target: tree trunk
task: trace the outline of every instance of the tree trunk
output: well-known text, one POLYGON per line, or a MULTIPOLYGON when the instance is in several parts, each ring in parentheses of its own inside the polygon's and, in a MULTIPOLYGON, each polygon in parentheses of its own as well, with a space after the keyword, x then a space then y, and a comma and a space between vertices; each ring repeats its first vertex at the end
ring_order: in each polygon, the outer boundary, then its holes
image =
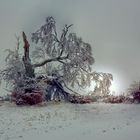
POLYGON ((31 63, 31 61, 29 55, 29 46, 30 46, 27 39, 26 35, 23 31, 22 35, 24 44, 24 53, 23 60, 26 72, 26 76, 31 78, 35 77, 34 69, 31 63))

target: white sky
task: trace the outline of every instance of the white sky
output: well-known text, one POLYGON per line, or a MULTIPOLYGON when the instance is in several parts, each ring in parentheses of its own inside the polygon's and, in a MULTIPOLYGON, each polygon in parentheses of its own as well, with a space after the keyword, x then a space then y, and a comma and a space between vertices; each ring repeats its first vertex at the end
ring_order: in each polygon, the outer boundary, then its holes
POLYGON ((114 84, 113 88, 119 92, 124 91, 132 81, 140 79, 140 68, 139 64, 140 57, 139 52, 140 54, 140 1, 138 0, 23 0, 0 0, 0 46, 1 50, 0 52, 1 68, 3 67, 5 54, 3 51, 8 48, 14 48, 16 44, 15 34, 19 36, 24 29, 28 36, 44 23, 46 16, 53 15, 61 26, 66 23, 70 24, 73 23, 74 25, 72 29, 76 33, 93 46, 93 52, 96 62, 93 66, 94 70, 99 71, 105 72, 109 72, 113 73, 114 77, 114 84))

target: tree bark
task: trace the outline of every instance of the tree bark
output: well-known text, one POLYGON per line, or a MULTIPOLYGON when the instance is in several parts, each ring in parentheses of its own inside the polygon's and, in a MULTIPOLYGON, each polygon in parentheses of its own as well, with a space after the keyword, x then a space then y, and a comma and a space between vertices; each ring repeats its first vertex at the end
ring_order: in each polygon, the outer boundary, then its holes
POLYGON ((31 62, 29 55, 29 49, 30 45, 29 44, 25 33, 23 31, 22 35, 24 44, 24 53, 23 60, 26 72, 26 76, 31 78, 35 77, 34 69, 31 63, 31 62))

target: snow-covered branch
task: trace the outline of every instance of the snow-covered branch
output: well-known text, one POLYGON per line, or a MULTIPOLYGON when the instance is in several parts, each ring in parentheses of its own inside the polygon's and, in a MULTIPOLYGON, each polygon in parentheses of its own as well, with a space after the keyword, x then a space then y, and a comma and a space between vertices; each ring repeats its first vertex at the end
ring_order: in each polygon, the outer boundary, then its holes
POLYGON ((37 64, 33 64, 33 66, 34 68, 43 66, 44 65, 50 62, 58 61, 59 63, 59 61, 62 62, 61 60, 69 59, 68 58, 68 56, 63 56, 65 57, 58 57, 50 59, 44 60, 44 61, 37 64))

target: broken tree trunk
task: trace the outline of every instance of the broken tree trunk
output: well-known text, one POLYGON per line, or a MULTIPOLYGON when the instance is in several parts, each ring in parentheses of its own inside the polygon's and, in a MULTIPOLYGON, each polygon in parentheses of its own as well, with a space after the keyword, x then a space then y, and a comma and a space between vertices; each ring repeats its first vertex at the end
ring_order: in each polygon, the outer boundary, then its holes
POLYGON ((48 101, 55 100, 59 101, 63 100, 68 101, 69 99, 70 94, 64 90, 62 85, 60 81, 58 81, 60 80, 56 78, 56 79, 49 80, 47 81, 48 85, 48 88, 46 90, 48 94, 46 96, 46 100, 48 101))
POLYGON ((24 44, 24 53, 23 60, 26 72, 26 76, 31 78, 35 77, 34 70, 33 65, 32 67, 31 61, 29 55, 29 46, 30 46, 27 39, 26 35, 23 31, 22 35, 24 44))

